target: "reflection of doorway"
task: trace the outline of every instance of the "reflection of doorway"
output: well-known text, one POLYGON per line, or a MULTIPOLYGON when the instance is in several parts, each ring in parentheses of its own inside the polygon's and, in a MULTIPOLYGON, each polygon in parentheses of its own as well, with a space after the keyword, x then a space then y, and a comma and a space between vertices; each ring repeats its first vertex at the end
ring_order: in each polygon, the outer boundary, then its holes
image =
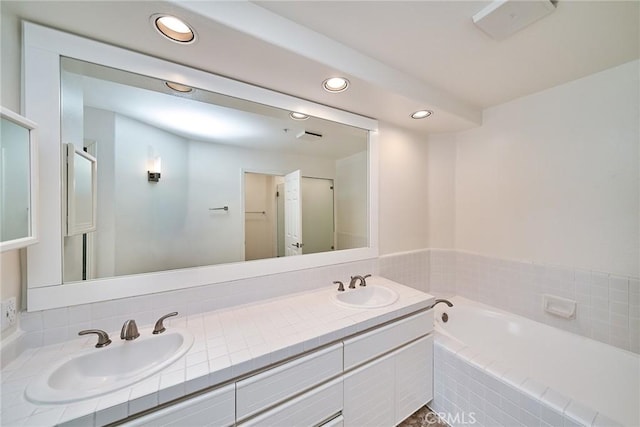
MULTIPOLYGON (((284 176, 245 172, 245 260, 285 256, 284 211, 284 176)), ((334 208, 333 179, 301 177, 303 254, 331 251, 334 247, 334 208)))

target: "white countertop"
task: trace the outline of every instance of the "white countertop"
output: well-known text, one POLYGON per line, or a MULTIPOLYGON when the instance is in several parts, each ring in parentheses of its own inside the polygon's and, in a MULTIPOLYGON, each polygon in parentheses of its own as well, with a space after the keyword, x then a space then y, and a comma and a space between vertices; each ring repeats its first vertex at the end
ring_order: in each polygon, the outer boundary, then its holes
MULTIPOLYGON (((431 295, 380 277, 371 277, 367 283, 384 285, 396 291, 400 297, 394 304, 376 309, 358 309, 342 307, 333 302, 331 296, 337 292, 334 287, 300 293, 255 303, 165 321, 165 326, 187 328, 195 337, 194 344, 182 358, 150 377, 129 387, 82 401, 63 404, 35 404, 25 399, 25 390, 30 381, 40 374, 55 362, 78 352, 91 349, 96 343, 96 336, 83 337, 62 343, 27 350, 1 371, 1 425, 6 426, 30 426, 64 424, 89 425, 104 425, 229 380, 340 339, 426 307, 434 301, 431 295)), ((150 334, 151 328, 140 327, 140 334, 150 334)), ((110 331, 111 339, 119 339, 119 331, 110 331)))

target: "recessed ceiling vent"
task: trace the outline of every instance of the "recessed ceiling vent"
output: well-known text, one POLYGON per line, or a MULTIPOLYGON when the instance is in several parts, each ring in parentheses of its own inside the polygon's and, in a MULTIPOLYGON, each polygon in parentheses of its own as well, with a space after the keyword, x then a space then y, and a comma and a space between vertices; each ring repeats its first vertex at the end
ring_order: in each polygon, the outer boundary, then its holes
POLYGON ((493 2, 473 16, 473 22, 483 31, 493 38, 499 40, 504 39, 521 30, 534 22, 555 11, 558 0, 498 0, 493 2))
POLYGON ((302 130, 296 134, 296 138, 299 139, 307 141, 318 141, 322 139, 323 135, 319 133, 305 130, 302 130))

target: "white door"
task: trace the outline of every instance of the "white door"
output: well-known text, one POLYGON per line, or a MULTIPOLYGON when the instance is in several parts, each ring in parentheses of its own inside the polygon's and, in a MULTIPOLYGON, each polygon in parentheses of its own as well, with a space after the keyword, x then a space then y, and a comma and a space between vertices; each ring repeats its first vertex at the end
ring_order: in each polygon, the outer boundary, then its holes
POLYGON ((301 255, 303 253, 302 248, 302 219, 301 196, 301 173, 299 169, 285 176, 284 190, 285 194, 285 256, 301 255))

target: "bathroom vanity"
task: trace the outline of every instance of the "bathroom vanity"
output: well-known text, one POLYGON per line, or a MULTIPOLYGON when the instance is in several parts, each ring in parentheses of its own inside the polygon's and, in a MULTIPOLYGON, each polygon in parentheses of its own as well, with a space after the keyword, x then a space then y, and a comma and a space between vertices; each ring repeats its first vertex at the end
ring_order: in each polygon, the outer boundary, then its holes
MULTIPOLYGON (((63 344, 28 350, 2 371, 3 393, 15 394, 7 398, 23 399, 22 407, 27 415, 16 419, 3 413, 3 425, 41 424, 78 425, 214 425, 218 426, 295 425, 355 426, 360 425, 395 425, 432 399, 433 310, 427 309, 434 301, 430 295, 379 277, 368 279, 369 286, 381 286, 398 294, 397 300, 388 306, 372 309, 345 307, 335 303, 335 287, 307 292, 249 305, 194 315, 168 322, 167 331, 182 327, 195 336, 194 343, 185 355, 160 371, 125 388, 87 399, 71 402, 41 404, 28 401, 24 392, 28 384, 59 360, 88 352, 101 352, 106 348, 94 348, 96 337, 84 337, 63 344)), ((150 328, 140 329, 141 339, 150 334, 150 328)), ((122 345, 136 346, 135 339, 122 345)), ((361 288, 344 292, 360 292, 361 288)))

